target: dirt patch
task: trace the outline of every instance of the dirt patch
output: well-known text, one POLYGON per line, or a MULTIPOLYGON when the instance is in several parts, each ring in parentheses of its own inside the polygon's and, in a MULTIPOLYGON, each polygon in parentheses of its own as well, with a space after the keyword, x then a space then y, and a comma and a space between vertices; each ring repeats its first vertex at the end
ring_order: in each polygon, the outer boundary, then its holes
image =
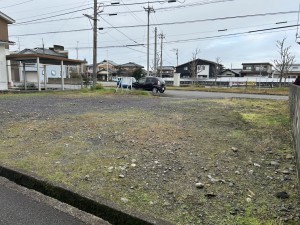
POLYGON ((61 183, 74 191, 85 192, 92 197, 101 196, 127 208, 165 219, 176 224, 280 224, 284 222, 292 224, 300 224, 300 213, 299 196, 289 126, 287 101, 255 100, 173 100, 154 97, 132 96, 110 96, 75 94, 67 94, 61 95, 49 94, 47 95, 27 95, 1 96, 0 101, 1 122, 0 135, 0 164, 21 169, 57 184, 61 183))

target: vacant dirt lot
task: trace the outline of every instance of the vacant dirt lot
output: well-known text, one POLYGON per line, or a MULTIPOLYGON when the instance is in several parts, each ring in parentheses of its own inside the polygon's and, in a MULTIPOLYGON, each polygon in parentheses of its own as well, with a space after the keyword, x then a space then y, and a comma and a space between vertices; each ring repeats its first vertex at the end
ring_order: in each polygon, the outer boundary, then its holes
POLYGON ((300 224, 300 201, 289 128, 288 105, 287 101, 255 100, 177 100, 140 96, 105 96, 87 93, 0 95, 0 164, 17 168, 57 184, 62 184, 72 190, 86 193, 93 198, 104 197, 124 207, 165 219, 179 225, 196 224, 300 224))

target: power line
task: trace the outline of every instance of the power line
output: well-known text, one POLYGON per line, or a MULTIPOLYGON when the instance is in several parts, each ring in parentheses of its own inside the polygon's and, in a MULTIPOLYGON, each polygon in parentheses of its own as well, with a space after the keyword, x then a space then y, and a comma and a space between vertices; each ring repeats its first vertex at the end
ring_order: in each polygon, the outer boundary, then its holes
MULTIPOLYGON (((176 43, 185 42, 189 42, 205 40, 210 39, 223 38, 239 36, 245 35, 249 35, 262 33, 267 33, 278 32, 283 31, 280 29, 284 29, 291 30, 291 28, 298 26, 300 26, 300 25, 290 25, 292 26, 287 26, 271 28, 256 30, 254 30, 243 32, 229 34, 210 36, 202 37, 189 39, 185 39, 170 41, 165 41, 164 43, 172 44, 176 43)), ((103 46, 98 48, 112 48, 127 47, 127 45, 121 45, 119 46, 103 46)), ((130 45, 132 47, 139 47, 145 45, 141 43, 140 44, 130 45)), ((85 49, 90 48, 92 47, 81 47, 78 49, 85 49)), ((71 49, 76 49, 74 48, 68 48, 71 49)))
MULTIPOLYGON (((233 16, 223 17, 211 18, 195 20, 185 21, 169 22, 161 23, 151 24, 152 26, 171 25, 185 24, 190 23, 205 22, 222 20, 237 19, 247 18, 250 17, 269 16, 281 15, 288 14, 298 13, 298 11, 287 11, 283 12, 276 12, 266 13, 252 14, 233 16)), ((123 28, 127 28, 144 27, 148 25, 143 24, 137 25, 139 24, 136 25, 121 26, 107 27, 103 27, 104 29, 119 28, 117 29, 123 28)))
MULTIPOLYGON (((199 5, 210 4, 214 3, 218 3, 228 1, 235 1, 233 0, 214 0, 214 1, 198 3, 195 3, 181 6, 176 6, 160 8, 156 9, 159 11, 168 11, 171 9, 175 9, 189 7, 199 5)), ((24 25, 33 24, 42 23, 41 21, 39 22, 34 23, 34 22, 39 20, 43 20, 45 18, 41 18, 39 19, 26 21, 18 23, 14 23, 12 26, 24 25)), ((127 5, 128 4, 121 4, 127 7, 129 11, 119 12, 116 14, 126 14, 130 13, 132 14, 140 12, 141 13, 145 11, 141 10, 137 10, 133 11, 128 8, 127 5)), ((63 20, 65 19, 58 19, 54 20, 44 21, 45 22, 53 22, 63 20)), ((110 13, 102 13, 102 17, 104 15, 110 15, 110 13)), ((58 15, 54 15, 48 18, 56 17, 58 15)), ((74 17, 74 19, 80 18, 82 17, 74 17)), ((49 14, 53 14, 53 12, 51 13, 46 13, 49 14)), ((66 10, 62 10, 60 11, 64 11, 66 10)), ((36 17, 38 16, 34 16, 32 17, 36 17)), ((74 7, 77 8, 79 7, 74 7)), ((64 13, 67 14, 69 13, 64 13)), ((44 13, 43 16, 45 15, 44 13)))
POLYGON ((168 43, 175 43, 186 42, 202 40, 210 39, 230 37, 238 36, 243 35, 249 35, 262 32, 265 33, 272 33, 270 32, 263 32, 266 31, 271 31, 273 30, 280 31, 280 29, 285 29, 295 27, 300 25, 291 25, 289 26, 277 27, 273 28, 269 28, 257 30, 255 30, 243 32, 229 34, 219 35, 203 37, 190 39, 185 39, 181 40, 171 41, 165 42, 168 43))
POLYGON ((53 17, 63 16, 69 14, 71 14, 77 12, 83 11, 88 9, 92 9, 94 7, 88 7, 90 8, 86 8, 82 9, 69 12, 65 13, 57 14, 55 15, 42 18, 40 18, 36 19, 23 22, 17 24, 20 24, 18 25, 30 22, 39 21, 44 19, 55 18, 53 17))
POLYGON ((79 32, 85 31, 92 30, 92 28, 87 28, 89 29, 80 29, 74 30, 60 31, 46 32, 26 34, 16 35, 11 35, 9 36, 14 37, 18 36, 16 37, 27 36, 32 36, 39 35, 48 34, 63 33, 79 32))
POLYGON ((29 0, 19 3, 7 6, 1 7, 1 9, 13 7, 24 4, 30 2, 34 1, 35 0, 29 0))
MULTIPOLYGON (((18 18, 16 19, 17 21, 21 20, 21 21, 29 18, 31 19, 33 18, 42 16, 42 17, 46 15, 52 14, 56 14, 60 12, 64 12, 69 10, 76 9, 86 6, 90 6, 92 4, 87 4, 83 5, 74 7, 72 7, 65 9, 58 10, 46 13, 36 15, 32 15, 29 17, 18 18)), ((55 17, 55 16, 56 15, 52 16, 55 17)))
MULTIPOLYGON (((174 25, 192 23, 203 22, 216 21, 221 20, 238 19, 251 17, 268 16, 278 15, 287 14, 298 13, 298 11, 286 11, 288 12, 283 12, 267 13, 253 14, 234 16, 224 17, 212 18, 195 20, 185 21, 169 22, 161 23, 151 24, 152 26, 169 25, 174 25)), ((141 25, 134 25, 115 27, 118 28, 130 28, 139 27, 143 27, 148 26, 143 24, 141 25)), ((109 29, 109 27, 104 27, 104 29, 109 29)))
POLYGON ((128 36, 124 33, 122 31, 118 30, 119 29, 115 27, 102 17, 100 18, 103 20, 111 26, 111 28, 114 28, 115 29, 130 40, 134 42, 134 43, 138 43, 137 42, 128 36))
MULTIPOLYGON (((164 26, 170 25, 174 25, 190 23, 204 22, 221 20, 236 19, 246 18, 250 17, 265 16, 277 15, 281 14, 285 14, 298 13, 298 11, 287 11, 285 12, 263 13, 257 14, 253 14, 234 16, 224 17, 212 18, 196 20, 186 21, 182 21, 172 22, 162 23, 152 24, 150 25, 155 26, 166 25, 164 26)), ((101 18, 108 23, 112 27, 103 27, 103 29, 115 29, 132 28, 145 27, 149 25, 144 24, 138 25, 118 26, 113 26, 106 21, 102 16, 101 18)), ((15 35, 10 35, 13 36, 28 36, 44 34, 51 33, 60 33, 58 32, 65 33, 72 32, 72 29, 71 31, 55 31, 51 32, 35 33, 31 34, 15 35)), ((75 32, 88 30, 86 29, 80 29, 76 30, 73 30, 75 32)))

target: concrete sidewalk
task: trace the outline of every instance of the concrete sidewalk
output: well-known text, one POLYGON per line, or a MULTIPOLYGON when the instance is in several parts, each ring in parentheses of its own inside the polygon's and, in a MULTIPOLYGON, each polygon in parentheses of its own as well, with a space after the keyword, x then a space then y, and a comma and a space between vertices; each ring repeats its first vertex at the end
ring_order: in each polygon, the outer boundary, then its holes
POLYGON ((81 211, 71 206, 37 192, 18 185, 4 178, 0 177, 0 224, 7 225, 56 225, 60 224, 69 225, 84 225, 89 224, 110 225, 109 223, 88 213, 81 211))

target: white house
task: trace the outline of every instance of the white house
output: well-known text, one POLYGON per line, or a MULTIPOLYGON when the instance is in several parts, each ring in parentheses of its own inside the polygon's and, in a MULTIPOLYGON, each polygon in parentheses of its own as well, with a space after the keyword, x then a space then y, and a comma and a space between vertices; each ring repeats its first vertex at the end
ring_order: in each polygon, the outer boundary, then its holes
POLYGON ((10 65, 10 62, 7 63, 6 59, 6 55, 10 54, 9 53, 9 49, 8 48, 9 44, 13 44, 13 42, 9 41, 8 36, 8 24, 11 24, 15 22, 13 19, 1 12, 0 13, 0 62, 0 90, 7 90, 9 81, 11 85, 11 75, 10 70, 6 69, 8 68, 6 67, 10 65))

